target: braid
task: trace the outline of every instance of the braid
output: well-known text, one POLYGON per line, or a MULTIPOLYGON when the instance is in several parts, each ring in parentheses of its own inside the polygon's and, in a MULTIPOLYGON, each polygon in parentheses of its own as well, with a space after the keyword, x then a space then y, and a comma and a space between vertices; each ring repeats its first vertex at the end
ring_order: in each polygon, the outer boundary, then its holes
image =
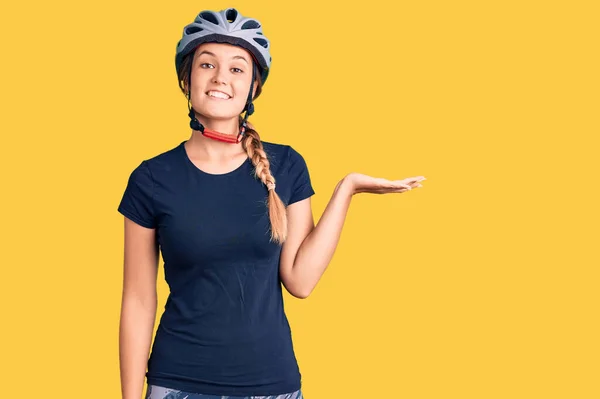
MULTIPOLYGON (((259 135, 250 122, 246 121, 246 129, 242 144, 254 166, 255 177, 263 182, 264 185, 275 184, 275 179, 270 170, 270 164, 259 135)), ((271 227, 271 240, 281 244, 286 240, 287 234, 287 216, 285 206, 274 188, 268 191, 268 208, 271 227)))

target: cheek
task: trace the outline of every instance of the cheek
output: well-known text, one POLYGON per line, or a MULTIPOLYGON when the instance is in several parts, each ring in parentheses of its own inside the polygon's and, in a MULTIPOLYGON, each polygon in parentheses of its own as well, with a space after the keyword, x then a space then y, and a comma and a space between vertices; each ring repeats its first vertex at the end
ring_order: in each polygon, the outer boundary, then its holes
POLYGON ((233 99, 234 102, 239 105, 241 104, 245 104, 245 102, 247 98, 248 93, 246 88, 245 87, 240 85, 240 87, 234 88, 235 96, 233 99))
POLYGON ((249 82, 247 83, 244 82, 239 84, 236 87, 236 92, 239 98, 240 97, 246 98, 248 95, 250 88, 250 84, 249 82))
POLYGON ((191 76, 192 86, 193 88, 197 88, 201 86, 205 86, 208 82, 210 78, 208 73, 204 73, 199 69, 194 69, 191 76))

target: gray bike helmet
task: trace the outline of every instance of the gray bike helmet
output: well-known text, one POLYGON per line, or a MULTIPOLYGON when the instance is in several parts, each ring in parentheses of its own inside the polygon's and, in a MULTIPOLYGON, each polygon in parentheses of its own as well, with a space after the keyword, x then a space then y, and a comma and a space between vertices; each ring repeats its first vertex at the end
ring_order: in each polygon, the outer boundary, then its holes
POLYGON ((183 58, 188 54, 196 49, 198 45, 208 42, 226 43, 239 46, 250 52, 260 68, 261 79, 263 86, 268 76, 272 59, 270 53, 270 42, 263 34, 260 22, 255 19, 242 16, 235 8, 229 8, 218 12, 208 10, 200 12, 193 22, 184 27, 182 39, 177 43, 175 61, 177 73, 179 71, 183 58))

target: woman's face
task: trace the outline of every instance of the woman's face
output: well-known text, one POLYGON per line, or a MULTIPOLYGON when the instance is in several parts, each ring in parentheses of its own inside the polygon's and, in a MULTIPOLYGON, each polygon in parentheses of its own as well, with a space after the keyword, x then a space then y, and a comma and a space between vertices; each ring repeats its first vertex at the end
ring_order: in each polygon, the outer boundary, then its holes
MULTIPOLYGON (((196 49, 192 63, 191 80, 192 84, 191 97, 192 106, 196 112, 210 119, 237 119, 245 106, 249 91, 252 77, 252 59, 250 53, 241 47, 223 43, 203 43, 196 49), (225 98, 211 96, 211 91, 217 91, 225 94, 225 98)), ((256 91, 256 81, 253 90, 253 98, 256 91)))

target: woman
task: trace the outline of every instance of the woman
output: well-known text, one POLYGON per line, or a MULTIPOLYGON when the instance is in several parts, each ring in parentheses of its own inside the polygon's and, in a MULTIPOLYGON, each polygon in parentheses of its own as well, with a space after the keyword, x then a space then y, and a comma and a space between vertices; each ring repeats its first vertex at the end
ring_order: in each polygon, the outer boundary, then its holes
POLYGON ((131 174, 118 210, 125 216, 124 284, 120 332, 120 354, 123 399, 141 398, 145 375, 148 385, 145 399, 188 398, 262 398, 293 399, 302 398, 300 373, 293 348, 290 329, 283 305, 282 285, 295 297, 306 298, 314 288, 333 255, 352 195, 359 192, 401 192, 420 186, 421 177, 392 181, 351 173, 339 182, 323 215, 315 228, 309 199, 314 193, 306 163, 301 155, 290 146, 263 141, 246 118, 254 112, 253 100, 258 97, 271 69, 270 44, 257 20, 244 17, 233 7, 219 12, 203 11, 185 28, 176 52, 176 66, 180 88, 187 97, 192 136, 175 147, 141 163, 131 174), (159 246, 164 260, 165 276, 170 292, 158 327, 151 354, 148 358, 157 304, 156 283, 159 246))

